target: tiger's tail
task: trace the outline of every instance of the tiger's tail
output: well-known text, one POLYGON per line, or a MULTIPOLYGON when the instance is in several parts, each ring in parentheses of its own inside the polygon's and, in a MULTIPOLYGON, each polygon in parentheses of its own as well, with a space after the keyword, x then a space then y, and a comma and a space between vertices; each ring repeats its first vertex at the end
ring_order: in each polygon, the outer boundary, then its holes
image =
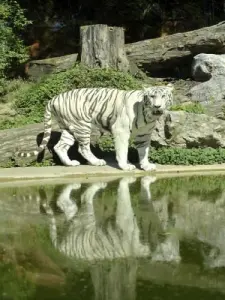
POLYGON ((44 117, 44 135, 42 141, 40 145, 35 151, 27 152, 15 152, 15 155, 18 157, 27 157, 36 156, 43 151, 46 147, 49 141, 51 136, 52 124, 52 119, 51 106, 51 102, 50 100, 46 106, 44 117))

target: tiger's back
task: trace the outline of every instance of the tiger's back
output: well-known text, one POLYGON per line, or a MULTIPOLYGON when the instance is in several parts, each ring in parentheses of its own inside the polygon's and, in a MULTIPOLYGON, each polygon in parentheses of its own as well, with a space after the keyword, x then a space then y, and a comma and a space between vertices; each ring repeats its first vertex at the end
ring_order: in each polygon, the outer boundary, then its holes
MULTIPOLYGON (((107 88, 83 88, 69 91, 61 94, 55 97, 50 101, 50 105, 55 116, 61 125, 62 123, 64 128, 69 128, 73 124, 75 125, 81 122, 91 123, 97 126, 110 131, 110 127, 115 121, 117 117, 121 112, 126 103, 125 97, 129 96, 127 91, 107 88)), ((131 91, 130 94, 134 94, 134 91, 131 91)))

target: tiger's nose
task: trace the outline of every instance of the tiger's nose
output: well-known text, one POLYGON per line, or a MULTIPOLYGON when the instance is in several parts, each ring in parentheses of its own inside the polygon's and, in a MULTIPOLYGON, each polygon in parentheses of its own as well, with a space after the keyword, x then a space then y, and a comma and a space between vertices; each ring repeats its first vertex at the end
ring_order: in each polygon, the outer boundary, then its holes
POLYGON ((161 106, 159 105, 154 105, 155 110, 156 109, 160 109, 161 106))

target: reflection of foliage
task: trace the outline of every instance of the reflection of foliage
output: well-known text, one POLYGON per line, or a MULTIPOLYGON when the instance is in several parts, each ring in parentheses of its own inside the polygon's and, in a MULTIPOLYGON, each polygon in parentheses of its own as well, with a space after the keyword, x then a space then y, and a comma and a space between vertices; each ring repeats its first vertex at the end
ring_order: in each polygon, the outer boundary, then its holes
POLYGON ((0 262, 0 295, 1 299, 2 299, 25 300, 30 298, 33 294, 35 290, 34 287, 33 283, 27 280, 25 273, 24 274, 23 269, 22 267, 19 271, 17 268, 16 264, 11 262, 6 261, 8 262, 2 261, 4 262, 0 262))
MULTIPOLYGON (((10 228, 15 229, 17 233, 1 236, 0 253, 0 299, 26 300, 35 298, 33 298, 37 291, 37 286, 43 286, 47 288, 57 288, 59 284, 64 284, 64 274, 60 267, 65 265, 65 260, 61 259, 59 254, 52 245, 50 240, 48 227, 47 227, 42 223, 37 225, 25 224, 28 222, 22 219, 26 215, 21 215, 21 221, 19 217, 15 223, 13 218, 10 222, 10 228)), ((21 191, 14 189, 18 199, 20 192, 22 197, 22 195, 26 195, 24 189, 21 191)), ((2 226, 6 228, 6 223, 1 223, 2 226)), ((34 190, 32 195, 35 195, 34 190)))
POLYGON ((225 191, 225 180, 224 176, 220 176, 198 176, 186 177, 169 178, 161 179, 157 181, 151 186, 151 190, 153 198, 157 199, 165 195, 169 195, 176 199, 178 194, 181 194, 187 192, 189 196, 198 196, 203 201, 205 200, 216 201, 223 191, 225 191))

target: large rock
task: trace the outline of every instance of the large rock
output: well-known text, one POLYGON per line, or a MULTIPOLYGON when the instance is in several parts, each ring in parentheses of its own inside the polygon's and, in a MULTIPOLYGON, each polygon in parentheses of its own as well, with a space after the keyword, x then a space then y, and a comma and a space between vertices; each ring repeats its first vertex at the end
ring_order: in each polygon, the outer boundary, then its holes
POLYGON ((197 55, 193 58, 192 69, 192 74, 193 78, 197 81, 205 81, 209 80, 212 76, 224 75, 225 77, 225 55, 208 54, 202 53, 197 55))
MULTIPOLYGON (((177 111, 175 112, 170 112, 167 116, 161 117, 152 136, 152 145, 155 146, 188 147, 213 147, 215 148, 220 147, 225 148, 225 121, 203 114, 197 114, 187 113, 183 111, 177 111)), ((39 144, 43 135, 43 124, 34 124, 15 129, 9 129, 0 131, 1 146, 0 151, 0 166, 3 166, 11 159, 12 155, 16 148, 23 150, 35 150, 37 143, 39 144)), ((49 145, 50 152, 47 152, 47 157, 50 157, 53 147, 57 142, 60 136, 57 125, 54 123, 52 135, 49 145)), ((100 133, 94 128, 91 139, 93 145, 99 142, 100 133)), ((76 146, 71 149, 69 155, 73 157, 77 155, 76 146)))
POLYGON ((195 147, 211 147, 216 148, 220 147, 225 148, 225 121, 203 114, 199 114, 187 113, 183 111, 178 111, 176 112, 170 112, 163 121, 163 118, 160 123, 164 122, 164 125, 161 124, 161 128, 165 129, 163 133, 161 129, 157 135, 154 133, 154 139, 152 141, 156 144, 163 145, 163 141, 167 146, 188 148, 195 147))
POLYGON ((180 33, 154 39, 141 41, 125 45, 125 47, 128 58, 135 62, 139 68, 153 75, 162 74, 165 76, 166 72, 171 76, 171 72, 174 71, 174 75, 190 75, 190 65, 194 56, 200 53, 210 53, 221 54, 225 53, 225 22, 222 22, 213 26, 207 27, 192 31, 180 33))
POLYGON ((74 54, 66 55, 64 56, 51 58, 40 60, 34 60, 30 62, 29 61, 29 65, 27 73, 29 77, 33 80, 37 80, 42 77, 42 76, 53 72, 57 72, 65 70, 70 68, 74 65, 77 60, 78 54, 76 53, 74 54))
MULTIPOLYGON (((224 241, 225 225, 224 215, 225 211, 224 202, 224 193, 219 191, 218 186, 213 189, 213 183, 212 186, 212 190, 209 192, 210 187, 207 185, 207 191, 212 195, 209 202, 196 186, 192 188, 190 182, 187 181, 188 188, 184 186, 181 190, 177 184, 177 189, 173 188, 166 193, 164 192, 165 188, 162 191, 162 196, 157 195, 157 200, 152 202, 155 211, 166 232, 170 231, 174 233, 179 233, 179 240, 183 241, 187 238, 202 245, 207 246, 208 250, 203 257, 205 267, 213 268, 216 267, 225 267, 225 245, 224 241), (171 223, 168 222, 169 218, 173 219, 172 231, 171 229, 171 223), (170 199, 177 199, 174 202, 170 199), (173 208, 169 210, 170 205, 173 208)), ((176 243, 172 244, 173 249, 176 249, 176 243)), ((178 254, 183 255, 179 250, 178 254)))
POLYGON ((192 101, 197 101, 207 105, 220 101, 224 101, 225 97, 225 76, 223 75, 215 75, 209 80, 205 82, 200 83, 190 89, 190 90, 187 94, 187 96, 191 98, 192 101))
POLYGON ((204 110, 207 115, 215 117, 219 119, 225 120, 225 105, 224 100, 219 101, 210 103, 208 103, 207 106, 204 102, 204 110))
POLYGON ((202 103, 205 106, 207 114, 213 115, 220 118, 224 119, 224 115, 223 110, 225 95, 225 55, 221 55, 209 54, 202 53, 195 56, 193 60, 192 67, 192 74, 194 79, 201 82, 190 89, 186 95, 193 101, 197 101, 202 103))

